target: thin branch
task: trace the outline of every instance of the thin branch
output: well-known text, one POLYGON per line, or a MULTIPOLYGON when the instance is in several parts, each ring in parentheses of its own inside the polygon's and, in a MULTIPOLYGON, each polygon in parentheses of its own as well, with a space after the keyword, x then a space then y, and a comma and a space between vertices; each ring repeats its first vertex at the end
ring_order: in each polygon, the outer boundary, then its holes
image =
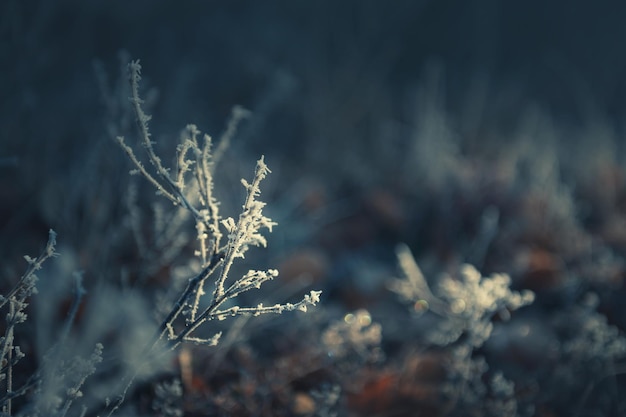
POLYGON ((267 227, 271 233, 271 228, 274 224, 270 219, 263 217, 261 211, 263 207, 264 203, 257 202, 255 199, 260 193, 259 183, 271 172, 264 161, 263 155, 257 162, 254 177, 251 185, 242 180, 243 185, 247 190, 247 194, 245 202, 237 224, 231 219, 225 224, 229 230, 229 241, 227 247, 224 264, 216 283, 216 287, 212 297, 215 299, 222 297, 224 293, 224 284, 234 260, 237 257, 242 257, 245 250, 241 249, 250 244, 265 244, 264 238, 258 233, 259 227, 267 227))
POLYGON ((29 266, 16 285, 6 296, 0 297, 0 309, 22 288, 24 284, 37 270, 41 269, 43 263, 49 258, 58 255, 55 251, 56 243, 56 233, 50 228, 48 241, 44 250, 36 259, 26 256, 25 258, 29 264, 29 266))
MULTIPOLYGON (((149 160, 155 169, 158 176, 164 180, 172 192, 167 192, 161 184, 154 179, 153 183, 161 191, 167 193, 169 199, 177 204, 181 204, 186 208, 193 213, 194 217, 201 219, 202 217, 195 207, 188 201, 182 190, 178 188, 176 183, 171 177, 168 170, 162 165, 161 160, 155 153, 153 143, 149 130, 148 123, 152 118, 144 112, 141 106, 144 102, 139 95, 139 82, 141 79, 141 66, 139 61, 132 61, 129 65, 129 77, 131 85, 131 101, 137 120, 140 132, 141 139, 149 160), (172 194, 176 194, 176 197, 172 194)), ((143 174, 146 170, 139 167, 143 174)), ((136 157, 133 162, 137 165, 136 157)))

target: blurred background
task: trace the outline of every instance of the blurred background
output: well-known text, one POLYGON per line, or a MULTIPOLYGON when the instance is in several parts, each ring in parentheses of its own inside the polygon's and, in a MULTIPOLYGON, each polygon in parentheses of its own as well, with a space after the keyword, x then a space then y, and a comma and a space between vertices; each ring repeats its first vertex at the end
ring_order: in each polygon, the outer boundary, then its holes
POLYGON ((43 188, 41 172, 48 184, 84 157, 102 135, 106 114, 93 63, 99 63, 111 79, 119 80, 120 52, 143 63, 147 86, 159 91, 153 110, 155 134, 174 138, 185 123, 194 123, 214 136, 223 129, 232 106, 239 104, 255 113, 233 146, 250 157, 267 153, 270 164, 303 177, 315 177, 331 188, 348 181, 388 182, 403 175, 396 161, 425 124, 421 119, 429 111, 445 115, 453 147, 463 152, 487 140, 504 144, 536 113, 565 129, 601 124, 621 132, 626 93, 624 44, 626 6, 618 1, 527 2, 518 4, 486 0, 464 1, 397 1, 387 4, 377 1, 268 1, 157 2, 65 1, 58 2, 6 0, 2 5, 0 54, 2 110, 1 137, 2 183, 21 183, 17 190, 3 191, 2 229, 13 234, 21 227, 15 216, 35 206, 26 200, 43 188))
MULTIPOLYGON (((387 354, 401 352, 408 340, 396 315, 405 310, 388 290, 388 279, 398 275, 395 247, 407 243, 429 278, 469 262, 485 273, 510 273, 513 289, 529 288, 539 294, 527 323, 536 323, 583 299, 590 290, 599 295, 598 310, 622 331, 626 325, 626 316, 619 306, 625 295, 626 211, 624 116, 626 109, 626 2, 603 0, 501 2, 496 0, 298 1, 88 1, 4 0, 0 5, 0 258, 6 283, 20 275, 22 256, 43 247, 48 228, 58 231, 63 261, 55 264, 60 274, 84 269, 87 282, 145 285, 147 289, 167 287, 178 265, 187 265, 195 247, 193 224, 180 227, 187 233, 173 258, 154 264, 167 248, 158 246, 148 258, 135 242, 137 213, 145 212, 145 224, 150 224, 154 193, 146 183, 129 178, 130 164, 113 139, 119 135, 136 138, 135 120, 127 104, 126 63, 139 58, 143 67, 142 93, 160 151, 172 158, 181 130, 190 122, 217 139, 225 130, 233 107, 239 104, 253 113, 239 128, 215 181, 224 216, 237 216, 243 195, 238 178, 251 176, 255 160, 262 154, 273 172, 262 191, 268 214, 280 225, 269 238, 269 248, 248 260, 256 267, 279 267, 284 299, 309 287, 323 289, 329 318, 364 307, 384 326, 387 354)), ((542 346, 521 356, 532 362, 541 356, 542 346)), ((147 227, 142 233, 149 243, 152 231, 147 227)))
MULTIPOLYGON (((626 55, 621 52, 626 35, 626 6, 616 1, 527 2, 518 4, 489 1, 348 1, 196 2, 26 1, 8 0, 2 3, 0 58, 1 71, 0 178, 2 250, 4 260, 20 256, 52 226, 71 247, 100 247, 114 223, 125 217, 126 160, 111 139, 118 135, 135 135, 133 117, 124 101, 127 60, 141 59, 153 133, 164 149, 172 152, 180 130, 189 122, 218 139, 234 106, 239 104, 254 114, 240 127, 219 181, 233 185, 262 153, 274 171, 266 196, 277 222, 287 226, 278 230, 279 252, 313 242, 330 252, 382 242, 390 248, 402 240, 421 253, 436 252, 438 259, 488 257, 492 250, 473 248, 485 207, 495 208, 502 225, 528 202, 519 196, 534 187, 551 201, 544 203, 566 221, 592 231, 620 227, 604 222, 617 203, 622 179, 626 55)), ((224 191, 220 198, 236 210, 241 195, 224 191)))

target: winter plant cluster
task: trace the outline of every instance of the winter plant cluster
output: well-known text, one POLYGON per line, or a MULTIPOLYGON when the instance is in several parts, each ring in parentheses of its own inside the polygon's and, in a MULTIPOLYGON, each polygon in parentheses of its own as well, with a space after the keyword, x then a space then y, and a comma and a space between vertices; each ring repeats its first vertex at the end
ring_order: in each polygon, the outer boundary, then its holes
MULTIPOLYGON (((90 358, 75 358, 69 362, 59 356, 85 293, 80 274, 75 276, 75 296, 62 334, 54 347, 45 355, 36 372, 18 386, 14 381, 14 368, 24 357, 15 336, 16 328, 27 320, 26 309, 30 299, 36 292, 36 272, 48 258, 55 257, 56 233, 51 230, 48 243, 42 254, 36 258, 26 256, 29 267, 12 290, 0 298, 0 308, 7 310, 4 335, 0 340, 0 381, 4 388, 0 398, 0 416, 47 416, 86 415, 93 412, 109 416, 118 412, 137 376, 165 352, 174 350, 184 343, 213 346, 219 343, 221 331, 206 337, 196 336, 197 330, 213 321, 239 316, 255 316, 272 313, 278 314, 296 310, 305 312, 320 301, 321 291, 311 291, 298 302, 269 305, 239 306, 237 296, 257 288, 278 276, 278 270, 251 270, 239 277, 234 277, 231 270, 237 259, 243 258, 251 246, 267 246, 264 230, 271 232, 276 223, 262 213, 265 203, 259 200, 261 182, 271 172, 262 157, 258 160, 252 178, 241 180, 246 196, 239 217, 222 217, 219 203, 213 193, 216 168, 228 142, 220 142, 214 151, 211 136, 201 134, 195 125, 188 125, 177 148, 175 166, 167 168, 158 155, 149 128, 150 116, 143 111, 139 90, 141 67, 138 61, 132 61, 128 66, 130 89, 130 102, 138 124, 140 146, 145 153, 146 162, 121 135, 116 139, 135 167, 130 173, 140 175, 156 188, 156 192, 172 204, 175 215, 184 218, 185 213, 193 219, 197 233, 197 248, 195 255, 199 261, 199 271, 189 278, 184 288, 170 305, 169 311, 158 325, 158 331, 143 349, 143 363, 136 365, 122 377, 117 392, 112 392, 93 410, 82 403, 80 409, 69 408, 82 396, 81 387, 102 361, 103 344, 97 343, 90 358), (13 404, 18 397, 27 397, 27 404, 16 414, 13 404)), ((158 384, 155 394, 154 408, 167 415, 180 415, 171 400, 181 396, 181 388, 178 382, 158 384)), ((246 112, 237 108, 229 127, 232 132, 246 112)), ((146 244, 136 232, 138 243, 146 244)))
MULTIPOLYGON (((37 293, 37 271, 41 269, 46 260, 59 254, 56 251, 56 233, 50 229, 48 241, 44 250, 38 257, 24 256, 29 267, 16 284, 6 295, 0 297, 0 307, 7 310, 4 336, 0 337, 2 367, 0 371, 0 380, 4 385, 5 389, 0 400, 0 416, 13 416, 13 402, 20 397, 31 394, 33 400, 18 414, 28 416, 65 416, 74 402, 83 396, 82 388, 87 378, 95 372, 97 366, 102 360, 103 345, 98 342, 89 358, 75 357, 68 360, 63 353, 70 329, 73 323, 85 292, 80 274, 75 274, 74 297, 57 343, 44 355, 39 370, 25 380, 21 378, 19 383, 14 382, 17 380, 14 369, 25 356, 21 349, 15 336, 19 326, 24 324, 28 317, 26 310, 33 295, 37 293)), ((83 406, 82 415, 87 411, 83 406)))
POLYGON ((496 416, 530 415, 532 410, 519 410, 514 394, 514 384, 506 379, 499 370, 488 374, 489 368, 484 359, 476 353, 490 337, 494 327, 493 320, 497 317, 501 320, 508 320, 511 312, 534 302, 534 294, 528 290, 517 292, 510 289, 511 280, 507 274, 495 274, 489 277, 483 277, 472 265, 466 264, 462 266, 458 276, 443 276, 438 282, 437 291, 433 292, 410 251, 405 245, 400 245, 397 250, 397 256, 404 278, 390 282, 390 289, 395 292, 404 300, 413 304, 414 310, 423 313, 431 310, 437 317, 436 324, 426 337, 430 344, 445 348, 448 352, 448 360, 445 383, 442 384, 441 393, 447 404, 448 412, 455 413, 468 408, 481 411, 481 415, 496 416))
POLYGON ((347 314, 344 319, 331 324, 322 334, 322 342, 330 357, 337 361, 348 358, 366 363, 374 363, 382 359, 382 353, 380 346, 382 339, 382 326, 378 323, 374 323, 369 312, 363 308, 355 312, 347 314))
POLYGON ((213 194, 215 169, 223 149, 218 148, 219 153, 212 153, 212 138, 206 134, 199 138, 200 133, 195 125, 188 125, 177 148, 176 167, 172 169, 166 168, 155 151, 148 125, 150 118, 142 109, 143 100, 139 97, 139 82, 141 78, 141 67, 138 61, 132 61, 129 66, 132 96, 131 102, 139 124, 141 142, 154 173, 148 169, 122 137, 118 137, 118 142, 129 157, 135 167, 131 174, 140 174, 153 184, 158 194, 163 196, 175 206, 181 206, 191 214, 195 222, 199 247, 196 253, 201 259, 202 271, 191 279, 167 316, 160 325, 156 343, 165 339, 171 349, 186 341, 202 344, 215 345, 219 339, 219 333, 208 339, 194 337, 192 333, 201 325, 207 321, 241 315, 256 315, 297 310, 306 311, 308 305, 314 305, 319 301, 320 291, 312 291, 299 302, 265 306, 261 304, 251 307, 222 307, 230 300, 245 292, 259 287, 279 274, 274 268, 266 271, 251 270, 238 279, 229 279, 229 273, 236 258, 243 258, 250 246, 266 246, 267 242, 260 230, 266 229, 270 232, 276 223, 263 214, 264 203, 256 199, 260 194, 260 182, 271 172, 262 157, 258 160, 252 181, 241 180, 247 194, 237 221, 231 217, 222 218, 219 212, 219 204, 213 194), (208 307, 200 308, 206 282, 210 277, 215 279, 208 307), (180 317, 184 317, 182 331, 175 331, 175 322, 180 317))

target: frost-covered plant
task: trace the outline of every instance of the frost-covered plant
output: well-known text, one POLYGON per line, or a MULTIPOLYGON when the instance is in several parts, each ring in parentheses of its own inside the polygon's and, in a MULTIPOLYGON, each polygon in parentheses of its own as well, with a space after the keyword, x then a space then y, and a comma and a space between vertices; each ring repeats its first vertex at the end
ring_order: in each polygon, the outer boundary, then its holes
POLYGON ((446 378, 441 387, 441 392, 446 405, 447 413, 454 415, 460 410, 464 410, 465 415, 475 415, 497 417, 516 417, 533 415, 533 407, 526 404, 520 404, 516 398, 514 382, 506 378, 500 370, 490 370, 485 358, 478 356, 474 356, 474 351, 467 343, 451 347, 446 367, 447 371, 446 378))
POLYGON ((494 274, 489 277, 484 277, 472 266, 467 264, 462 266, 458 277, 444 275, 438 283, 436 294, 434 294, 407 246, 402 245, 397 248, 397 255, 404 278, 390 282, 390 289, 400 295, 404 300, 412 303, 416 311, 433 311, 440 318, 428 336, 429 342, 449 349, 446 381, 442 387, 442 393, 448 405, 447 412, 452 412, 470 407, 482 415, 500 415, 515 416, 521 414, 514 396, 514 384, 506 379, 502 373, 497 371, 488 376, 489 367, 484 358, 474 355, 476 349, 481 348, 491 335, 493 328, 493 319, 496 314, 503 320, 509 319, 510 312, 533 302, 535 294, 530 291, 515 292, 510 289, 510 277, 505 274, 494 274))
POLYGON ((534 294, 528 290, 520 292, 510 290, 511 279, 507 274, 494 274, 489 277, 484 277, 472 266, 467 264, 462 266, 459 278, 445 277, 440 281, 439 292, 448 305, 450 315, 457 324, 449 327, 450 332, 449 337, 455 340, 465 334, 469 344, 475 348, 480 348, 490 336, 493 329, 492 319, 497 313, 505 320, 509 318, 509 312, 534 302, 534 294))
MULTIPOLYGON (((35 398, 32 404, 20 415, 29 416, 65 416, 74 402, 83 396, 82 387, 88 378, 96 372, 97 365, 102 362, 103 344, 97 343, 90 357, 86 359, 79 356, 75 356, 67 358, 61 354, 61 350, 67 347, 63 345, 62 341, 43 357, 41 380, 35 391, 35 398)), ((82 411, 86 411, 85 405, 82 411)))
POLYGON ((26 271, 18 281, 14 288, 5 295, 0 297, 0 309, 8 306, 8 312, 6 316, 6 326, 4 334, 0 339, 0 380, 4 386, 4 391, 0 400, 0 408, 3 414, 12 415, 12 400, 16 397, 23 395, 39 381, 35 375, 21 387, 14 387, 13 382, 13 368, 24 356, 19 347, 15 342, 15 327, 25 322, 28 316, 25 311, 29 303, 30 297, 37 292, 36 287, 37 277, 34 272, 39 271, 46 260, 56 255, 55 249, 56 243, 56 233, 50 229, 48 241, 44 250, 36 259, 29 256, 24 257, 29 265, 26 271))
POLYGON ((0 362, 2 366, 0 372, 0 380, 4 385, 4 391, 0 399, 0 415, 7 416, 13 415, 12 399, 29 394, 31 398, 28 404, 22 407, 18 415, 23 416, 66 416, 75 401, 82 397, 82 388, 87 378, 95 372, 97 364, 102 361, 103 344, 97 343, 90 357, 86 359, 79 356, 68 357, 64 352, 70 328, 75 318, 85 292, 83 287, 81 274, 75 274, 75 294, 66 319, 55 345, 44 354, 38 369, 19 386, 13 386, 13 370, 18 361, 25 356, 15 342, 15 326, 24 323, 28 317, 25 311, 31 296, 37 293, 36 283, 38 279, 34 272, 39 271, 46 260, 56 255, 56 233, 50 229, 48 241, 45 248, 37 258, 25 256, 29 266, 12 290, 6 296, 0 296, 0 308, 7 306, 9 311, 6 317, 7 324, 4 336, 0 338, 0 362))
POLYGON ((586 295, 583 305, 577 306, 566 317, 561 317, 561 326, 568 328, 566 339, 562 345, 562 354, 572 366, 576 364, 580 366, 592 362, 594 363, 593 369, 599 375, 610 374, 617 363, 626 361, 626 337, 620 332, 618 328, 608 323, 607 318, 596 310, 599 303, 597 295, 591 293, 586 295))
POLYGON ((413 303, 415 309, 422 311, 429 310, 444 318, 430 336, 431 342, 444 346, 456 342, 463 336, 465 341, 473 348, 480 348, 490 336, 493 329, 492 320, 496 314, 502 319, 508 319, 511 312, 534 301, 534 293, 528 290, 517 292, 510 289, 511 280, 507 274, 494 274, 489 277, 483 277, 472 265, 466 264, 461 267, 459 277, 445 276, 438 282, 437 295, 432 292, 420 269, 407 246, 401 244, 396 251, 404 279, 395 280, 390 283, 390 289, 398 294, 405 300, 413 303))
MULTIPOLYGON (((190 214, 194 221, 197 234, 198 248, 195 254, 201 265, 201 270, 189 279, 186 285, 159 326, 158 331, 148 349, 148 353, 154 353, 163 348, 172 350, 184 342, 213 346, 218 343, 221 331, 209 337, 199 337, 194 332, 202 325, 213 320, 221 320, 234 316, 263 314, 297 310, 306 311, 308 306, 317 304, 322 291, 310 291, 300 302, 270 305, 242 306, 230 304, 242 293, 255 289, 278 275, 278 270, 250 270, 242 276, 234 279, 229 275, 236 259, 243 258, 251 246, 266 246, 267 242, 261 230, 266 229, 270 232, 276 224, 262 212, 266 204, 258 200, 260 193, 260 184, 270 172, 263 156, 258 160, 254 174, 250 181, 242 179, 246 197, 238 218, 222 217, 219 211, 219 204, 213 193, 215 169, 227 144, 220 142, 214 152, 211 136, 202 135, 195 125, 188 125, 182 135, 176 154, 176 166, 172 169, 166 168, 157 154, 148 123, 151 117, 143 111, 139 90, 141 67, 138 60, 129 63, 129 79, 131 87, 130 100, 138 122, 140 143, 145 151, 148 166, 144 163, 122 136, 117 138, 118 143, 129 157, 134 167, 130 174, 139 174, 150 182, 156 189, 158 194, 171 202, 176 209, 181 208, 190 214), (206 298, 205 286, 210 277, 213 281, 213 287, 206 298)), ((228 130, 233 130, 246 111, 238 108, 228 130)), ((116 410, 125 398, 123 394, 109 414, 116 410)), ((126 390, 135 377, 129 376, 126 390)))
POLYGON ((161 417, 182 417, 183 415, 182 402, 183 390, 181 382, 178 378, 173 380, 160 382, 156 385, 154 391, 154 398, 152 404, 153 410, 161 417))
POLYGON ((319 300, 320 291, 312 291, 299 302, 264 306, 260 304, 253 307, 222 307, 226 302, 251 289, 258 288, 265 282, 277 276, 279 271, 272 269, 264 271, 253 270, 234 280, 229 280, 229 273, 236 258, 244 258, 249 246, 266 246, 267 242, 260 230, 265 229, 271 232, 276 223, 263 214, 264 203, 256 199, 260 194, 260 183, 271 172, 262 157, 258 160, 252 181, 241 180, 246 192, 246 196, 242 211, 237 220, 231 217, 221 218, 219 211, 219 204, 213 194, 215 167, 223 150, 219 147, 213 153, 211 136, 205 135, 199 140, 200 132, 195 125, 188 125, 177 150, 177 165, 174 172, 163 165, 155 150, 148 124, 150 118, 141 107, 143 102, 139 94, 139 82, 141 78, 141 66, 137 60, 129 64, 130 79, 132 95, 131 100, 139 125, 141 144, 145 150, 153 172, 146 167, 136 155, 132 147, 126 144, 123 137, 118 137, 118 141, 131 160, 135 168, 131 173, 140 174, 156 188, 158 194, 171 201, 174 206, 181 206, 190 212, 194 219, 199 247, 196 254, 201 259, 202 271, 190 279, 187 286, 160 327, 158 340, 167 339, 169 347, 173 348, 185 341, 213 345, 217 343, 219 335, 203 340, 191 335, 199 326, 207 321, 241 315, 272 313, 297 310, 306 311, 308 305, 315 305, 319 300), (210 277, 215 277, 215 285, 207 307, 200 309, 206 281, 210 277), (182 315, 186 316, 183 330, 177 333, 173 323, 182 315))
POLYGON ((607 317, 597 311, 599 299, 595 293, 587 293, 581 303, 572 306, 556 316, 555 324, 557 331, 561 333, 562 342, 559 346, 560 361, 546 375, 552 386, 559 386, 558 390, 542 393, 543 399, 565 410, 571 409, 571 399, 576 397, 575 410, 578 416, 586 409, 593 409, 596 415, 613 415, 615 409, 626 410, 626 401, 618 393, 624 389, 623 376, 626 372, 626 336, 616 327, 608 323, 607 317))
POLYGON ((370 363, 380 360, 382 356, 382 352, 380 346, 382 339, 382 326, 378 323, 372 322, 372 318, 368 311, 363 308, 353 313, 346 314, 343 319, 335 322, 328 327, 322 335, 322 343, 327 350, 329 355, 336 360, 340 360, 346 358, 358 359, 363 362, 370 363))

